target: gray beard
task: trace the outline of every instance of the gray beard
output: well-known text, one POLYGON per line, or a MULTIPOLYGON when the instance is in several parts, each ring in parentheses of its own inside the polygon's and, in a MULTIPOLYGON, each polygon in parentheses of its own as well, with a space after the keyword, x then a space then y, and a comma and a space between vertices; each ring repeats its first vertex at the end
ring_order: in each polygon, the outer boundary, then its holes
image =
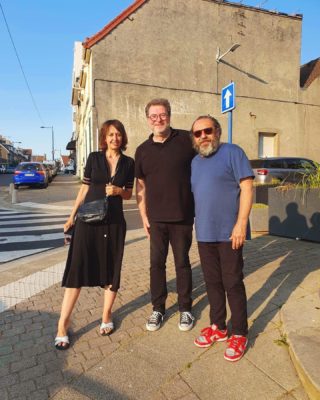
POLYGON ((203 157, 208 157, 217 151, 217 150, 219 146, 219 142, 215 142, 213 143, 209 143, 211 144, 204 147, 198 146, 196 146, 196 151, 203 157))

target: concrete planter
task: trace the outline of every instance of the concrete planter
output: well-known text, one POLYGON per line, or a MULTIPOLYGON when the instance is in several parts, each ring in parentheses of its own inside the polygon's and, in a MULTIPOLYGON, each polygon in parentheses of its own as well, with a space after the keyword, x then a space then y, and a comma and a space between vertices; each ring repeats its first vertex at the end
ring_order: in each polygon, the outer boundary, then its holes
POLYGON ((315 189, 291 189, 282 191, 278 189, 269 189, 269 233, 273 235, 320 242, 320 188, 315 189))
POLYGON ((253 203, 259 203, 267 205, 269 204, 269 191, 270 189, 275 187, 279 185, 275 184, 265 184, 267 185, 262 185, 254 186, 253 191, 253 203))
POLYGON ((268 207, 256 208, 253 206, 249 217, 251 230, 253 232, 268 232, 269 228, 269 223, 268 225, 269 218, 268 207))

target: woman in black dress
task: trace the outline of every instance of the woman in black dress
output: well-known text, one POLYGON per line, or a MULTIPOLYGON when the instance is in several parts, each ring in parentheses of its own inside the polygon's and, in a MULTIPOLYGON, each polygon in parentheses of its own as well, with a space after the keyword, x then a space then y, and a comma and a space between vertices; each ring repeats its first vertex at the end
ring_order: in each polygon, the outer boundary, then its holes
POLYGON ((108 335, 113 331, 114 327, 112 320, 112 308, 120 283, 121 266, 122 262, 126 230, 126 224, 123 213, 123 201, 131 198, 134 179, 134 160, 121 152, 126 149, 127 141, 127 135, 123 124, 117 120, 108 120, 101 126, 99 142, 102 151, 90 153, 86 164, 83 181, 70 216, 64 226, 65 233, 74 225, 74 232, 71 241, 66 266, 62 282, 65 290, 58 327, 57 337, 55 339, 55 347, 60 350, 66 350, 69 346, 69 340, 67 332, 70 322, 70 316, 83 286, 90 287, 99 286, 104 288, 104 303, 100 331, 101 335, 108 335), (107 194, 109 204, 107 220, 99 224, 91 225, 76 219, 77 210, 82 203, 104 198, 107 194))

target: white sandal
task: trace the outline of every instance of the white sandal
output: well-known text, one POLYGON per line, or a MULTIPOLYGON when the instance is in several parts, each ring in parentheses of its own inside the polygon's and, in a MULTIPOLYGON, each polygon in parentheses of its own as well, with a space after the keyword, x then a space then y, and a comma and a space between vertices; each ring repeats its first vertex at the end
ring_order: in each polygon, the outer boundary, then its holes
POLYGON ((114 324, 112 321, 107 323, 102 322, 100 326, 100 334, 103 336, 107 336, 111 334, 114 330, 114 324))
POLYGON ((58 335, 55 339, 55 348, 58 350, 66 350, 68 349, 70 345, 69 338, 68 336, 64 336, 60 337, 58 335))

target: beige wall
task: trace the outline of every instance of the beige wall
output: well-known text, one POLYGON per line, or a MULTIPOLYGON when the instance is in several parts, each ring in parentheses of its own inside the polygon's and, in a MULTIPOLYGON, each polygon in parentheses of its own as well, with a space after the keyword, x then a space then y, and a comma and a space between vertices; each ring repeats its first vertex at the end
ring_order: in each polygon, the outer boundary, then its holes
POLYGON ((150 0, 103 39, 92 47, 92 91, 94 116, 93 121, 99 126, 105 119, 117 118, 123 121, 128 131, 129 137, 128 153, 132 155, 135 149, 148 135, 143 106, 152 98, 161 96, 169 99, 173 108, 172 126, 189 129, 194 118, 201 114, 212 114, 220 120, 223 130, 223 140, 227 140, 227 115, 220 112, 220 89, 232 80, 236 83, 237 107, 233 113, 233 141, 243 147, 250 158, 257 157, 259 132, 276 133, 278 155, 307 156, 320 161, 320 149, 311 144, 317 136, 320 115, 319 82, 314 82, 309 89, 301 91, 299 87, 300 72, 301 18, 285 16, 237 5, 199 0, 150 0), (235 43, 242 45, 233 53, 229 53, 218 65, 215 58, 218 45, 223 53, 235 43), (314 105, 303 105, 299 103, 309 103, 314 105))

